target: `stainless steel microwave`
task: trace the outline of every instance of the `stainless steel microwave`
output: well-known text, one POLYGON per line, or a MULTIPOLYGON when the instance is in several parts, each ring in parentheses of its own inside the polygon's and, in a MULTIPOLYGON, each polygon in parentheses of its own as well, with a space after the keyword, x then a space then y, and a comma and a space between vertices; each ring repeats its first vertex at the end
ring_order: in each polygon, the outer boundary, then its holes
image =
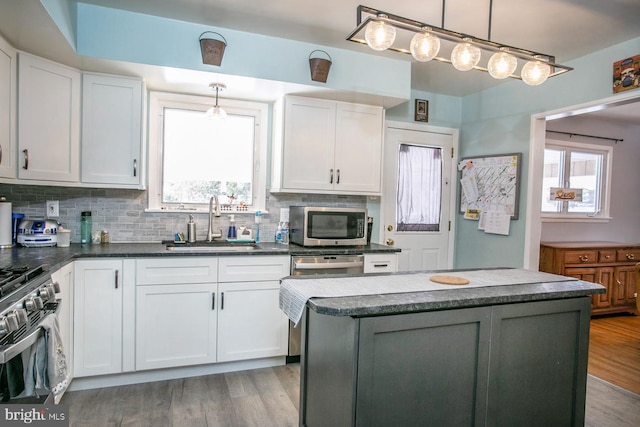
POLYGON ((304 246, 348 246, 365 245, 367 241, 367 208, 345 208, 298 206, 290 206, 289 215, 290 242, 304 246))

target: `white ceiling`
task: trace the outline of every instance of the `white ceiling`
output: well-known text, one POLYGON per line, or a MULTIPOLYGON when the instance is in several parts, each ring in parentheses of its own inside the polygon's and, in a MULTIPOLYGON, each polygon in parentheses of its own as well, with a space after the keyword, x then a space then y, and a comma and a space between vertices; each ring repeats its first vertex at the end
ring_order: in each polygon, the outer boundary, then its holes
MULTIPOLYGON (((344 40, 346 35, 356 27, 356 9, 361 0, 271 0, 267 1, 245 0, 81 0, 87 3, 214 26, 300 40, 324 46, 361 51, 376 55, 391 55, 411 60, 410 56, 392 52, 376 53, 367 47, 344 40)), ((491 40, 556 56, 557 63, 562 64, 591 52, 640 36, 640 0, 493 0, 491 40)), ((111 72, 125 71, 133 65, 77 57, 48 15, 38 0, 0 0, 0 33, 13 45, 19 49, 87 70, 111 72)), ((412 68, 412 88, 420 90, 457 96, 463 96, 502 83, 481 72, 459 72, 449 65, 435 62, 419 63, 414 61, 412 68)), ((444 28, 487 39, 490 0, 448 0, 445 4, 444 28)), ((442 25, 443 2, 439 0, 370 0, 366 5, 397 15, 438 26, 442 25)), ((153 67, 138 67, 137 71, 153 84, 162 85, 163 73, 153 67)))

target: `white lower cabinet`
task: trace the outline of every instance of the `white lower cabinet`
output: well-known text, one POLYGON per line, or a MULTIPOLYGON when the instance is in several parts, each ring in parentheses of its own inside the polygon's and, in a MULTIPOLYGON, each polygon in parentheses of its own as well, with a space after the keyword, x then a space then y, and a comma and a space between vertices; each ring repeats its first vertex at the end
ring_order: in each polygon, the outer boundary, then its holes
POLYGON ((142 370, 186 366, 218 362, 226 362, 286 355, 288 326, 287 319, 278 307, 279 279, 289 274, 289 256, 240 256, 236 257, 199 257, 153 258, 137 260, 136 313, 136 370, 142 370))
POLYGON ((177 284, 166 285, 136 286, 136 370, 164 368, 176 366, 184 366, 216 362, 216 333, 217 329, 216 302, 217 284, 177 284))
POLYGON ((92 259, 76 261, 74 275, 74 377, 80 377, 119 373, 133 371, 134 365, 133 329, 134 309, 133 304, 134 298, 135 260, 92 259))

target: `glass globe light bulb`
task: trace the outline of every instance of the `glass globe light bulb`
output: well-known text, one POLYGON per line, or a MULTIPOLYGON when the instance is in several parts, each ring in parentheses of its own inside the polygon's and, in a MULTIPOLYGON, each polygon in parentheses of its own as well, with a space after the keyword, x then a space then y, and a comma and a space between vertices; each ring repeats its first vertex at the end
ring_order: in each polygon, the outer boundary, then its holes
POLYGON ((479 62, 481 54, 481 50, 477 47, 471 44, 466 40, 456 45, 451 54, 451 61, 453 66, 460 71, 468 71, 475 67, 479 62))
POLYGON ((502 50, 493 54, 489 60, 488 65, 488 71, 490 75, 496 79, 503 79, 509 77, 515 70, 517 66, 517 60, 514 56, 510 54, 505 50, 502 50))
POLYGON ((424 62, 430 61, 438 54, 440 47, 440 39, 436 36, 426 31, 415 34, 412 39, 410 45, 410 50, 412 55, 417 61, 424 62))
POLYGON ((533 60, 526 63, 523 67, 521 73, 521 77, 524 82, 529 85, 534 86, 538 85, 546 81, 549 76, 551 72, 551 68, 548 64, 543 61, 539 60, 533 60))
POLYGON ((216 105, 206 111, 205 116, 208 119, 223 119, 227 117, 227 114, 225 110, 220 107, 216 105))
MULTIPOLYGON (((367 24, 365 32, 365 39, 367 43, 373 50, 380 51, 386 50, 394 43, 396 35, 396 30, 394 26, 387 24, 384 20, 372 21, 367 24)), ((386 15, 378 15, 378 18, 386 18, 386 15)))

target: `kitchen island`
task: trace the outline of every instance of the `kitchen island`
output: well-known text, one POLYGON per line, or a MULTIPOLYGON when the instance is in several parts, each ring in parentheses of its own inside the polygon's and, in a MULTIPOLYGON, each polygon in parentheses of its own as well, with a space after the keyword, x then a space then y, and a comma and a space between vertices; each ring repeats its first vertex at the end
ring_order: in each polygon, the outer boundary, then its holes
POLYGON ((293 321, 297 321, 294 306, 307 295, 332 296, 306 300, 302 316, 303 344, 301 359, 300 426, 309 426, 470 426, 583 425, 586 385, 590 308, 590 295, 604 292, 603 286, 562 276, 510 269, 444 272, 470 281, 465 285, 444 285, 431 282, 430 277, 443 272, 427 272, 381 275, 369 277, 289 278, 282 280, 281 306, 293 321))

